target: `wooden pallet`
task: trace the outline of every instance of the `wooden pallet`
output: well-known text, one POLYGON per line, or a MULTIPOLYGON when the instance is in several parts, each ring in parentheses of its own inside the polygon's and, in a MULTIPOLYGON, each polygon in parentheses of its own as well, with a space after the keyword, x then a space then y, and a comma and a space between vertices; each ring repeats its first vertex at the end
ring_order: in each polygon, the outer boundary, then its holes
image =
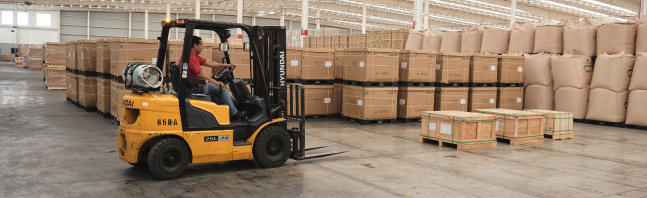
POLYGON ((428 138, 421 136, 420 137, 419 141, 422 143, 437 143, 439 146, 454 145, 456 146, 457 150, 470 150, 475 149, 490 148, 497 147, 497 142, 495 141, 484 142, 474 143, 455 143, 457 142, 452 143, 451 141, 445 141, 428 138))
POLYGON ((544 134, 544 138, 555 140, 572 139, 573 139, 574 135, 573 133, 564 134, 560 134, 554 133, 556 134, 544 134))
POLYGON ((534 137, 516 138, 517 139, 511 138, 505 138, 497 137, 497 140, 508 141, 510 145, 517 145, 535 143, 540 143, 544 142, 545 139, 543 135, 538 137, 534 137))
POLYGON ((377 124, 392 124, 396 123, 396 119, 388 119, 370 120, 365 120, 349 117, 343 117, 343 121, 358 123, 362 125, 377 124))
POLYGON ((66 87, 54 86, 47 86, 46 88, 49 90, 66 90, 66 87))
POLYGON ((403 118, 399 117, 398 116, 397 121, 405 123, 416 122, 421 122, 421 118, 403 118))

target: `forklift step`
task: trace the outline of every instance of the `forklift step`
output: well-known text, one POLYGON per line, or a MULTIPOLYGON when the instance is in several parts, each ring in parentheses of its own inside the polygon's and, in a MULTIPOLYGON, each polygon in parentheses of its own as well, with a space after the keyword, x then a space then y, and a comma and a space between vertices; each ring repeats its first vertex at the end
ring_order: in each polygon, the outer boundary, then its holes
POLYGON ((251 145, 253 144, 245 141, 234 141, 233 144, 235 146, 242 146, 251 145))

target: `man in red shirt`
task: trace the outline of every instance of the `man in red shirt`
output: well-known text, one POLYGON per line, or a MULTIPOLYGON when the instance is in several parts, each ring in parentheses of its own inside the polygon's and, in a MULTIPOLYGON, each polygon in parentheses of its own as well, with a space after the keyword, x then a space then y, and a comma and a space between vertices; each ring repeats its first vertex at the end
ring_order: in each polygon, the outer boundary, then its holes
MULTIPOLYGON (((199 56, 202 51, 202 45, 201 38, 197 36, 193 36, 192 41, 192 46, 190 54, 190 58, 188 71, 188 75, 191 77, 206 80, 208 83, 209 93, 219 93, 220 87, 222 83, 215 80, 204 72, 203 71, 201 66, 206 66, 214 68, 231 67, 236 66, 232 64, 225 64, 207 60, 199 56)), ((224 103, 229 106, 229 112, 232 119, 238 119, 245 118, 247 113, 244 111, 238 111, 234 105, 232 100, 230 96, 226 90, 223 90, 222 95, 219 97, 215 95, 213 96, 212 101, 218 102, 222 98, 224 103)), ((193 91, 196 93, 204 93, 204 87, 200 86, 193 91)))

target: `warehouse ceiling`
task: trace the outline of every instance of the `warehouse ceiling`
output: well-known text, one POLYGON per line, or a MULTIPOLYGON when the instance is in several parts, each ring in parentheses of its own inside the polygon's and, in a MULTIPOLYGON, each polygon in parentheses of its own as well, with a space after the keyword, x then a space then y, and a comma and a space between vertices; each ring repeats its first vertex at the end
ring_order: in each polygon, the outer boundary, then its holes
MULTIPOLYGON (((640 0, 517 0, 517 21, 524 21, 537 22, 544 20, 559 20, 576 19, 585 17, 610 18, 617 21, 638 20, 638 12, 640 8, 640 0)), ((430 0, 429 11, 429 24, 430 28, 453 29, 460 29, 467 25, 481 24, 494 27, 509 28, 511 9, 511 0, 430 0)), ((75 10, 83 11, 142 12, 146 9, 151 13, 165 13, 167 0, 36 0, 32 0, 32 5, 28 6, 21 1, 11 1, 3 0, 2 3, 11 3, 19 8, 75 10)), ((322 25, 359 30, 361 29, 362 0, 309 0, 309 17, 310 23, 314 23, 318 18, 322 25), (317 9, 320 9, 320 18, 315 17, 317 9)), ((408 28, 412 27, 414 2, 409 0, 367 0, 367 30, 371 30, 408 28)), ((286 21, 291 20, 300 26, 302 4, 301 0, 244 0, 244 7, 245 16, 256 16, 260 18, 273 18, 278 19, 284 12, 286 21)), ((201 14, 215 14, 236 15, 237 0, 200 0, 200 6, 201 14)), ((171 0, 171 13, 196 13, 196 0, 171 0)), ((262 25, 279 25, 277 24, 258 24, 262 25)))

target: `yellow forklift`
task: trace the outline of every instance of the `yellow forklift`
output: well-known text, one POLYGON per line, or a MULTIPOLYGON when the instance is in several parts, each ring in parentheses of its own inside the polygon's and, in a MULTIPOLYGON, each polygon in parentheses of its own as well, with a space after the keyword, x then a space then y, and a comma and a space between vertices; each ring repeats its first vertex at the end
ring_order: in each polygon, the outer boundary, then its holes
MULTIPOLYGON (((235 23, 190 19, 167 20, 162 22, 162 32, 160 38, 156 66, 139 63, 131 63, 123 70, 123 78, 126 88, 133 92, 123 97, 123 109, 119 131, 119 158, 137 167, 147 167, 154 176, 164 180, 178 178, 189 164, 244 160, 254 160, 263 167, 277 167, 283 165, 288 159, 301 160, 323 157, 343 153, 349 150, 305 156, 305 151, 328 147, 324 146, 305 148, 304 86, 286 83, 286 32, 284 26, 251 26, 235 23), (214 31, 223 42, 228 40, 231 28, 241 28, 248 36, 249 42, 244 43, 244 50, 250 53, 252 79, 250 81, 252 87, 250 92, 243 80, 233 76, 234 67, 221 69, 213 78, 229 86, 236 109, 248 111, 247 117, 240 120, 230 120, 229 106, 212 102, 211 95, 220 93, 196 93, 189 87, 208 86, 204 80, 192 78, 187 75, 193 35, 195 29, 214 31), (181 65, 168 61, 167 46, 170 28, 185 28, 185 33, 181 65), (287 129, 287 120, 297 120, 300 126, 287 129), (166 88, 160 89, 161 85, 171 83, 174 91, 170 91, 166 88), (293 94, 288 97, 288 87, 293 94), (294 107, 287 111, 289 105, 294 107)), ((223 63, 230 64, 227 43, 220 43, 219 48, 224 54, 223 63)))

